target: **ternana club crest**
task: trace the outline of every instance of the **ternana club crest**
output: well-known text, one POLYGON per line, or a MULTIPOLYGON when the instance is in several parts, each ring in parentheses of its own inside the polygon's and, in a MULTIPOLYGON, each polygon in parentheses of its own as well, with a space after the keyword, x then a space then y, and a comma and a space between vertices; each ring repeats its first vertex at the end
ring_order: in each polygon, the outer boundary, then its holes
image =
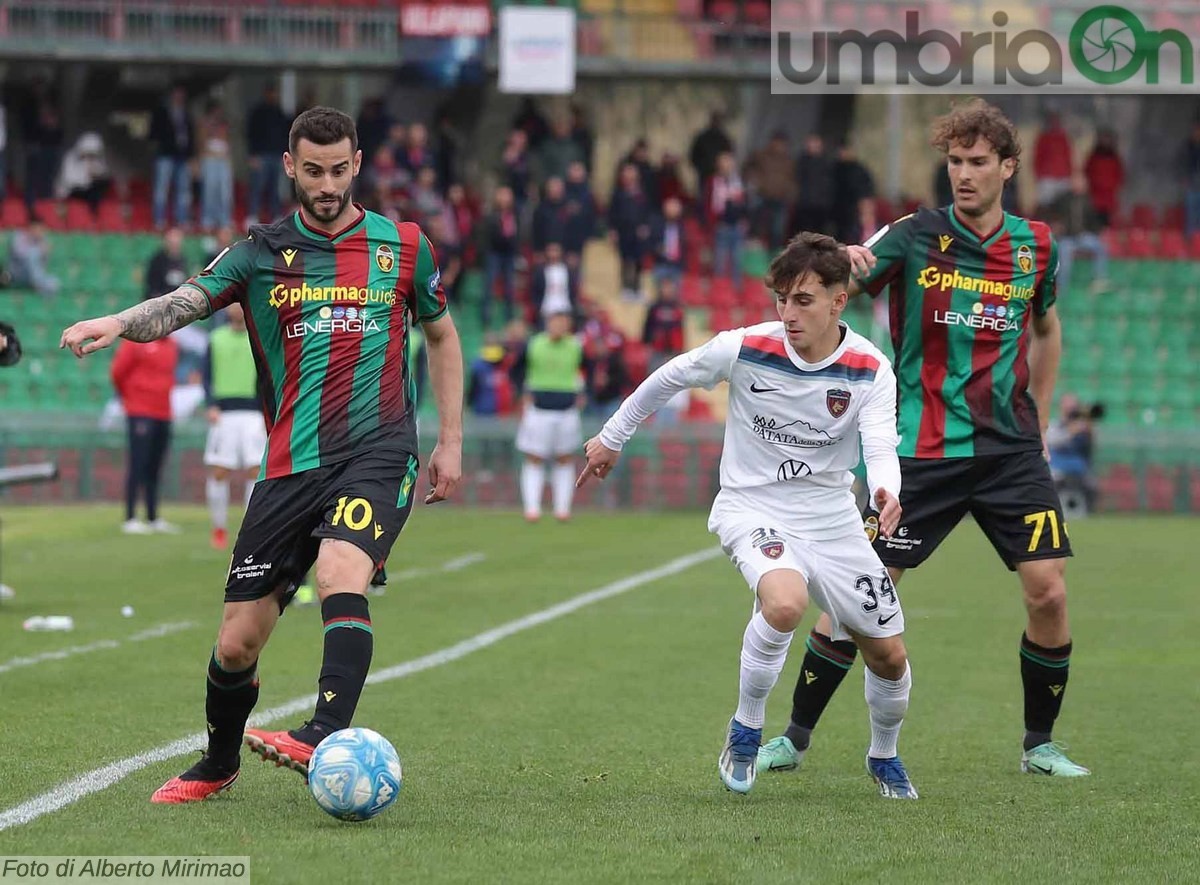
POLYGON ((1022 244, 1018 250, 1017 257, 1018 265, 1023 273, 1028 273, 1032 271, 1033 267, 1033 254, 1031 248, 1026 244, 1022 244))
POLYGON ((848 407, 851 397, 850 391, 842 389, 828 389, 826 398, 827 409, 834 418, 839 418, 844 414, 848 407))
POLYGON ((381 272, 385 273, 389 273, 394 264, 394 255, 392 249, 386 244, 380 244, 377 248, 375 254, 375 261, 381 272))

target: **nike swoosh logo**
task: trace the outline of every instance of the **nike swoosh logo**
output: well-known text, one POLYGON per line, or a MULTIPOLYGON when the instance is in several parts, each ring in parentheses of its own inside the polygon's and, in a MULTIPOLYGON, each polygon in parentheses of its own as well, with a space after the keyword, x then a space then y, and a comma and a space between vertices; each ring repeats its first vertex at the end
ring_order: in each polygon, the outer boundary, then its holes
POLYGON ((774 392, 779 390, 779 388, 775 388, 765 387, 761 388, 757 387, 753 381, 750 387, 750 391, 754 393, 774 392))
POLYGON ((1050 768, 1046 767, 1033 763, 1029 763, 1029 767, 1039 772, 1044 774, 1051 775, 1054 771, 1050 768))
POLYGON ((880 616, 877 621, 879 626, 884 626, 898 614, 898 612, 894 612, 886 618, 880 616))

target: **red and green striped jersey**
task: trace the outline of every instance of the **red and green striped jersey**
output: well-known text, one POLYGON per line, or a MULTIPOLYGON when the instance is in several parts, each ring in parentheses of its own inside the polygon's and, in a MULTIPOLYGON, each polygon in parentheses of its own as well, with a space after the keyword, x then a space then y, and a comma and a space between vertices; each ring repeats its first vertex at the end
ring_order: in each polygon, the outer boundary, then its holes
POLYGON ((343 461, 365 449, 385 446, 416 453, 413 378, 407 359, 410 322, 427 322, 443 316, 447 307, 434 251, 417 224, 398 222, 360 208, 356 220, 332 236, 308 226, 299 211, 275 224, 251 226, 249 237, 230 246, 189 283, 206 293, 214 311, 238 300, 244 306, 252 347, 263 386, 269 437, 259 478, 279 477, 343 461))
POLYGON ((959 458, 1042 448, 1037 408, 1029 392, 1028 355, 1033 315, 1043 316, 1056 301, 1057 246, 1046 224, 1005 213, 999 228, 982 238, 961 223, 951 207, 934 210, 922 209, 883 228, 866 243, 878 260, 863 288, 874 296, 889 287, 891 331, 898 388, 899 455, 920 458, 959 458))

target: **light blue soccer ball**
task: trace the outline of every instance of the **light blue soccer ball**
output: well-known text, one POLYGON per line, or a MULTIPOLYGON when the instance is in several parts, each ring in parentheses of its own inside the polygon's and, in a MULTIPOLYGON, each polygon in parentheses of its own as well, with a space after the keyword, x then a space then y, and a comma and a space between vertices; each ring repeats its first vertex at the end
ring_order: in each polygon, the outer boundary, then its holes
POLYGON ((397 752, 388 740, 373 730, 365 728, 347 728, 329 735, 315 749, 308 766, 308 781, 310 791, 319 806, 330 815, 345 821, 365 821, 377 816, 396 800, 402 785, 402 768, 397 752))

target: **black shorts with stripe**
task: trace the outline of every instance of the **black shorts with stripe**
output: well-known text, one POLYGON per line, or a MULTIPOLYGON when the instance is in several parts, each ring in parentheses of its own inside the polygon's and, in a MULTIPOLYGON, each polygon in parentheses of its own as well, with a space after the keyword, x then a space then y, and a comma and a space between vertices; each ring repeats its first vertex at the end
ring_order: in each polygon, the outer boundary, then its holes
POLYGON ((322 538, 341 539, 361 548, 380 569, 410 514, 418 464, 417 456, 396 450, 369 449, 345 461, 282 477, 260 481, 255 486, 234 548, 225 591, 225 602, 256 600, 281 589, 280 606, 286 605, 299 582, 316 560, 322 538))
POLYGON ((871 508, 864 514, 867 532, 884 565, 908 569, 917 566, 930 556, 966 514, 970 513, 1009 569, 1014 570, 1019 562, 1072 556, 1061 504, 1047 463, 1040 450, 1027 450, 1000 455, 947 459, 900 458, 902 481, 900 501, 904 513, 895 535, 888 540, 877 534, 877 514, 871 508))

